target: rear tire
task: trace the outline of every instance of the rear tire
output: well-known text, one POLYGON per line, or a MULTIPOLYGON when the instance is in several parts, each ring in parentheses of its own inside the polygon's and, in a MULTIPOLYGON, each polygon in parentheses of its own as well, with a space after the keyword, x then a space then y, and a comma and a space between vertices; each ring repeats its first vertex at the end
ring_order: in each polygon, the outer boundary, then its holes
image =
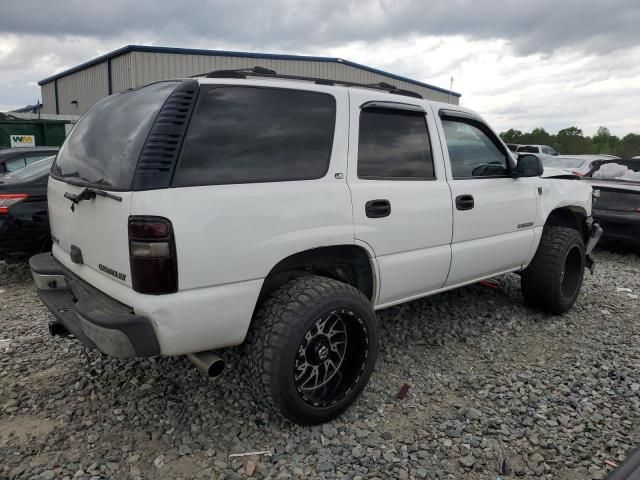
POLYGON ((575 302, 580 292, 585 268, 585 249, 583 240, 579 232, 572 228, 553 226, 548 226, 544 228, 538 249, 531 263, 523 272, 521 278, 522 293, 526 304, 552 314, 560 314, 569 310, 575 302))
POLYGON ((370 302, 360 291, 349 285, 332 279, 316 276, 304 276, 293 279, 275 291, 259 308, 254 318, 246 343, 250 382, 258 401, 296 423, 303 424, 317 424, 331 420, 350 406, 364 389, 373 370, 378 352, 378 330, 376 317, 370 302))

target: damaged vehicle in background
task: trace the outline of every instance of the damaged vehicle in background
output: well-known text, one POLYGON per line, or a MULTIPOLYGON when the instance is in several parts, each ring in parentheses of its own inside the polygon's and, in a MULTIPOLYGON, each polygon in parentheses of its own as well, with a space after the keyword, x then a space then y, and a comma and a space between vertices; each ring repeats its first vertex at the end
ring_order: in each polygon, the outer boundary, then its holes
POLYGON ((581 155, 563 155, 542 157, 542 162, 545 168, 551 167, 549 168, 563 169, 569 171, 573 174, 580 176, 587 174, 599 161, 618 159, 619 157, 608 155, 586 155, 579 154, 581 155))
POLYGON ((51 245, 49 229, 47 198, 47 185, 50 169, 55 157, 51 156, 11 173, 0 176, 0 259, 10 262, 24 260, 33 254, 49 250, 51 245))
POLYGON ((597 197, 593 207, 593 214, 604 230, 603 239, 622 243, 640 249, 640 160, 631 159, 629 160, 610 160, 597 162, 594 166, 582 179, 591 185, 597 197))

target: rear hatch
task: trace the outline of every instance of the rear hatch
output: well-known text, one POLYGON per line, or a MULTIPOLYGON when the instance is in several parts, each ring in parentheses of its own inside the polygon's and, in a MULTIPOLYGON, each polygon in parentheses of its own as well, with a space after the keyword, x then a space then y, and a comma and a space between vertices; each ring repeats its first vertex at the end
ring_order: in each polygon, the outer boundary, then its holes
POLYGON ((167 81, 113 95, 99 102, 86 113, 74 128, 60 150, 52 168, 48 188, 48 200, 54 256, 76 274, 100 289, 122 301, 131 283, 128 236, 128 224, 134 190, 146 189, 139 186, 141 175, 141 158, 147 158, 147 167, 151 164, 149 151, 155 148, 160 159, 167 145, 153 145, 151 130, 155 129, 159 114, 180 82, 167 81))

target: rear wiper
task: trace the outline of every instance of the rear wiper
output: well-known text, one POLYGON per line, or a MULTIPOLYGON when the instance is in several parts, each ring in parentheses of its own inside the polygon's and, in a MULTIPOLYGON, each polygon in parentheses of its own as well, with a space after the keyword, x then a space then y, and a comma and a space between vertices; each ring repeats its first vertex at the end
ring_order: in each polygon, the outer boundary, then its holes
POLYGON ((77 194, 73 194, 69 192, 64 192, 64 197, 70 200, 73 204, 77 204, 84 200, 88 200, 93 199, 97 196, 108 198, 118 201, 122 201, 122 197, 114 195, 105 191, 93 188, 87 187, 77 194))

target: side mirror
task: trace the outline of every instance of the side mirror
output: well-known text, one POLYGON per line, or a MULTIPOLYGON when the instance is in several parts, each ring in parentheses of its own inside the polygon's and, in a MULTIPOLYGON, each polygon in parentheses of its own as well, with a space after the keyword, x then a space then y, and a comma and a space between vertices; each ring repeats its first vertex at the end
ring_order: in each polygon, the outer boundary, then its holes
POLYGON ((533 177, 540 176, 544 173, 544 168, 542 162, 539 157, 529 154, 521 154, 518 158, 516 168, 512 176, 517 178, 522 177, 533 177))

